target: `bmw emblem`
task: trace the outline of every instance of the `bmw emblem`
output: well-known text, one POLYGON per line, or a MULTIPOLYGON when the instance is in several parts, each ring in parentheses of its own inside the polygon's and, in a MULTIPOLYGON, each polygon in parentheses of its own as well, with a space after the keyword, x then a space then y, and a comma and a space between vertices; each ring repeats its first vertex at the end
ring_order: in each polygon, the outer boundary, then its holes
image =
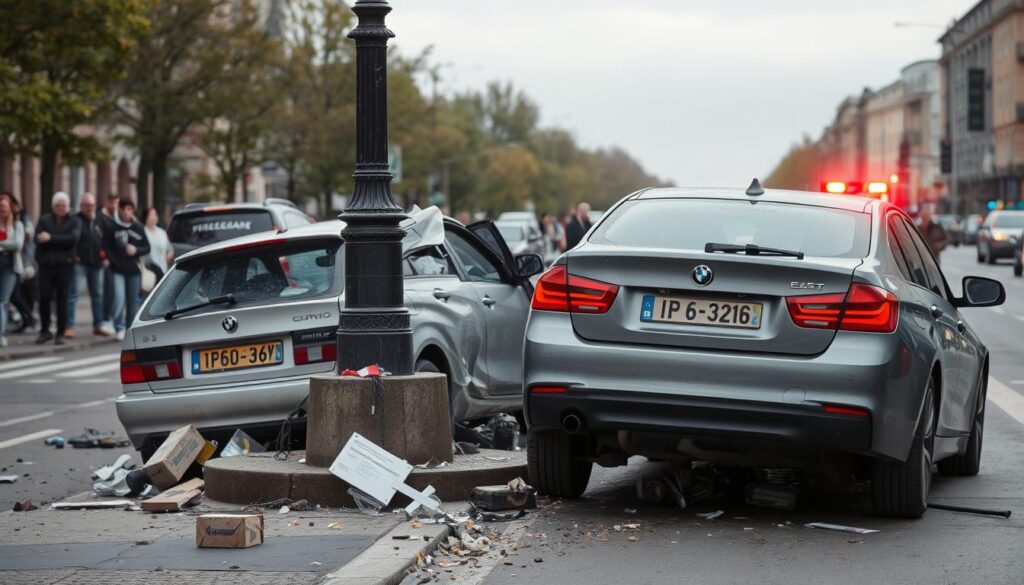
POLYGON ((230 333, 234 332, 238 327, 238 323, 237 319, 233 316, 229 315, 223 319, 222 324, 223 329, 227 332, 230 333))
POLYGON ((714 276, 710 267, 706 265, 698 265, 693 269, 692 276, 695 283, 699 286, 708 286, 713 280, 714 276))

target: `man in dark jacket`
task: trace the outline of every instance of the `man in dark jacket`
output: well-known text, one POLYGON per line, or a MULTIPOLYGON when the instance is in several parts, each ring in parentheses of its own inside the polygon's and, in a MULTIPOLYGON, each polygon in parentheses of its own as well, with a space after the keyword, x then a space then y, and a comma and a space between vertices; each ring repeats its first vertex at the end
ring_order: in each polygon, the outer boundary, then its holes
POLYGON ((84 282, 89 292, 92 317, 93 333, 100 336, 108 336, 114 333, 103 326, 106 319, 104 311, 103 288, 103 270, 101 254, 102 241, 101 219, 96 207, 96 200, 90 192, 82 193, 79 203, 80 210, 76 215, 82 227, 79 241, 76 247, 76 259, 75 274, 72 280, 68 304, 68 321, 65 336, 69 338, 73 337, 76 320, 76 305, 84 282))
POLYGON ((592 225, 589 219, 590 204, 581 201, 576 208, 576 212, 573 217, 566 226, 566 249, 572 249, 580 242, 592 225))
POLYGON ((141 273, 139 267, 139 259, 150 252, 150 247, 143 225, 134 217, 135 205, 130 199, 124 197, 119 200, 117 212, 113 219, 103 222, 103 252, 113 279, 113 310, 112 315, 116 339, 123 340, 127 326, 131 324, 140 303, 141 273))
POLYGON ((36 244, 36 258, 39 268, 40 314, 41 326, 39 335, 36 340, 37 344, 46 343, 55 337, 49 330, 51 319, 51 304, 55 299, 57 316, 55 344, 64 345, 64 333, 67 327, 67 312, 69 292, 74 268, 75 249, 80 237, 81 227, 77 217, 70 214, 70 199, 65 192, 57 192, 53 197, 51 203, 52 213, 43 215, 40 219, 35 232, 36 244))

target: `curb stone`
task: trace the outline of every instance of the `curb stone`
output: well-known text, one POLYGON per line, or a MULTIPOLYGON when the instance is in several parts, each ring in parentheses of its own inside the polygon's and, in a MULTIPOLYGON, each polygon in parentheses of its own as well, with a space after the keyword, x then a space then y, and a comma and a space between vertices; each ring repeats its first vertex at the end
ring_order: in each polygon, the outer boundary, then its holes
MULTIPOLYGON (((427 540, 414 541, 408 540, 393 540, 393 535, 406 535, 413 531, 407 522, 403 522, 385 534, 376 542, 350 562, 338 570, 323 576, 317 581, 317 585, 398 585, 405 577, 409 568, 415 564, 418 553, 427 554, 437 549, 442 541, 454 533, 447 524, 424 524, 422 529, 414 529, 427 536, 427 540)), ((450 513, 458 513, 469 512, 471 505, 467 502, 445 503, 444 508, 450 513)))

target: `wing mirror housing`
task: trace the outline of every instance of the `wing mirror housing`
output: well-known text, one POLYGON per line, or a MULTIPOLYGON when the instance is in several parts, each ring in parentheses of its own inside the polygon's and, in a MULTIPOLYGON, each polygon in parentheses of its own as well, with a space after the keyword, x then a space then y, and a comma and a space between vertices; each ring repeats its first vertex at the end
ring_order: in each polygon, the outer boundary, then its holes
POLYGON ((960 307, 987 307, 1000 305, 1005 302, 1006 294, 1003 285, 997 280, 982 277, 968 276, 963 278, 962 284, 963 288, 963 296, 955 300, 955 306, 960 307))
POLYGON ((523 278, 527 278, 539 274, 544 271, 545 266, 543 260, 540 255, 532 253, 524 253, 516 256, 516 263, 519 276, 523 278))

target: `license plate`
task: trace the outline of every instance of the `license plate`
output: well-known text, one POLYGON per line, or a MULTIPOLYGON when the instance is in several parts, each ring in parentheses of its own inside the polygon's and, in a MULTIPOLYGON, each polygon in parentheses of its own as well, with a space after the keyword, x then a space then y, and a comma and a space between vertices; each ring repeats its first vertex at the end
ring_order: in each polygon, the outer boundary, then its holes
POLYGON ((760 329, 763 305, 758 303, 746 303, 698 299, 682 297, 671 297, 651 295, 645 295, 642 301, 641 322, 656 322, 703 325, 738 328, 760 329))
POLYGON ((192 374, 198 374, 209 373, 248 368, 276 365, 283 363, 283 342, 279 340, 267 342, 196 350, 192 351, 192 374))

